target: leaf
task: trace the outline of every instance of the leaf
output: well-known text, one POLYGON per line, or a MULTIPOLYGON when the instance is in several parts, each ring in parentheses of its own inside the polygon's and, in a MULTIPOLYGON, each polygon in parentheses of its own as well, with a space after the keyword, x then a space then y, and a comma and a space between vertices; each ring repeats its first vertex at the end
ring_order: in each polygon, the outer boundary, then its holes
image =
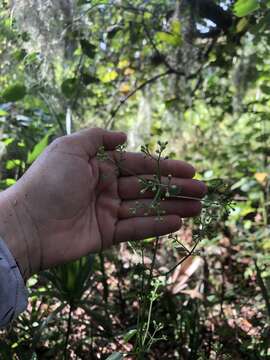
POLYGON ((132 337, 133 338, 137 332, 137 329, 132 329, 130 330, 129 330, 123 338, 126 343, 130 341, 132 337))
POLYGON ((2 92, 2 97, 4 101, 9 102, 15 102, 19 100, 23 99, 26 94, 26 89, 25 85, 21 84, 16 84, 11 86, 10 86, 4 90, 3 94, 2 92))
POLYGON ((262 92, 263 92, 268 95, 270 95, 270 87, 266 85, 261 85, 261 88, 262 92))
POLYGON ((135 70, 129 67, 124 70, 124 74, 125 76, 129 76, 135 73, 135 70))
POLYGON ((162 42, 164 42, 168 44, 176 47, 177 46, 181 45, 182 41, 182 40, 181 36, 177 35, 178 34, 173 34, 165 32, 157 32, 156 35, 156 40, 162 42))
POLYGON ((32 164, 40 154, 41 154, 48 144, 49 137, 50 137, 54 130, 52 128, 41 140, 38 144, 35 145, 34 149, 30 152, 28 154, 27 160, 27 164, 32 164))
POLYGON ((121 60, 120 60, 117 66, 119 69, 123 69, 127 68, 130 64, 129 60, 125 59, 121 60))
POLYGON ((17 159, 13 159, 15 160, 8 160, 5 167, 6 167, 7 170, 11 170, 19 166, 20 166, 21 162, 21 160, 17 159))
POLYGON ((270 132, 268 132, 263 134, 262 134, 258 136, 257 136, 255 140, 258 142, 267 142, 270 136, 270 132))
POLYGON ((270 238, 266 238, 268 239, 264 239, 262 243, 262 246, 264 250, 270 250, 270 238))
POLYGON ((81 38, 80 43, 82 50, 83 53, 90 58, 94 58, 94 57, 96 53, 96 46, 92 44, 87 40, 86 39, 82 39, 81 38))
POLYGON ((4 111, 6 110, 0 109, 0 117, 8 115, 8 112, 4 111))
POLYGON ((76 78, 69 78, 65 80, 64 80, 62 84, 61 85, 61 90, 64 95, 69 98, 70 98, 75 95, 75 94, 77 90, 78 82, 76 78))
POLYGON ((123 355, 121 353, 117 352, 114 353, 110 355, 110 356, 105 359, 107 360, 123 360, 123 355))
POLYGON ((260 173, 258 172, 257 174, 256 172, 254 176, 258 182, 262 185, 265 185, 266 183, 268 178, 268 174, 266 173, 260 173))
POLYGON ((241 18, 238 22, 236 26, 236 32, 239 33, 243 32, 247 27, 249 23, 249 22, 248 18, 241 18))
POLYGON ((181 22, 178 20, 173 20, 171 23, 171 30, 173 34, 177 35, 181 35, 181 22))
POLYGON ((124 94, 125 94, 129 93, 130 89, 130 85, 126 83, 122 83, 119 88, 119 91, 124 94))
POLYGON ((118 77, 118 73, 114 70, 108 70, 105 74, 100 77, 100 79, 103 83, 107 83, 112 81, 116 79, 118 77))
POLYGON ((201 258, 197 257, 193 258, 189 257, 177 268, 171 276, 169 280, 169 282, 173 284, 171 288, 172 293, 175 294, 179 293, 179 292, 185 288, 187 283, 189 279, 193 274, 195 272, 202 266, 203 262, 201 258))
POLYGON ((237 1, 234 6, 234 12, 236 16, 241 17, 247 16, 259 8, 259 5, 258 0, 237 0, 237 1))
MULTIPOLYGON (((12 178, 8 178, 6 179, 1 181, 1 185, 5 186, 4 187, 5 188, 9 187, 15 184, 16 182, 16 180, 12 178)), ((3 186, 0 186, 1 189, 2 187, 3 186)))

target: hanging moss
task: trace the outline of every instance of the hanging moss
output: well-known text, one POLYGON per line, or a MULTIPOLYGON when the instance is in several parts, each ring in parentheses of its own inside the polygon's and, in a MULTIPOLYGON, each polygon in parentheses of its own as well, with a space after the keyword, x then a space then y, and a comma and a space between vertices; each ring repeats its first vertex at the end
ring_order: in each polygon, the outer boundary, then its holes
POLYGON ((75 0, 61 0, 57 1, 49 0, 13 0, 12 5, 12 12, 15 23, 19 30, 28 33, 31 39, 26 44, 28 50, 42 53, 47 59, 58 55, 63 56, 66 50, 66 33, 71 30, 73 25, 73 20, 75 13, 75 0))

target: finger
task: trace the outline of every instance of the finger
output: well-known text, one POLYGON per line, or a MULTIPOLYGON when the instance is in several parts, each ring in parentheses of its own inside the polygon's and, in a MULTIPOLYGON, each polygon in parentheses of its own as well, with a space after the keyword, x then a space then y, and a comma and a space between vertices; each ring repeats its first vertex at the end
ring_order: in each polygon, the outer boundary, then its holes
MULTIPOLYGON (((142 187, 140 183, 138 178, 134 176, 129 177, 120 177, 118 180, 118 191, 120 198, 124 200, 128 200, 142 198, 153 198, 154 192, 149 190, 141 194, 142 187)), ((201 198, 205 195, 207 190, 206 186, 203 182, 193 179, 172 178, 170 184, 171 185, 176 185, 180 190, 179 196, 185 196, 197 198, 201 198)), ((168 184, 168 178, 164 177, 161 177, 162 184, 168 184)), ((147 175, 142 177, 146 179, 153 179, 153 176, 147 175)))
POLYGON ((114 150, 116 146, 125 143, 127 138, 126 134, 122 132, 118 132, 110 131, 99 128, 90 128, 73 134, 68 136, 77 142, 85 151, 89 156, 95 156, 100 147, 104 146, 105 150, 114 150))
MULTIPOLYGON (((199 215, 202 207, 200 201, 186 200, 175 200, 167 200, 161 201, 160 206, 160 210, 164 212, 164 215, 177 215, 182 218, 189 217, 193 217, 199 215)), ((155 216, 157 212, 156 208, 151 208, 152 202, 150 199, 143 199, 139 201, 123 201, 120 206, 118 212, 118 218, 121 219, 136 217, 151 216, 155 216), (136 212, 133 210, 136 209, 136 212)))
MULTIPOLYGON (((141 153, 125 152, 120 154, 119 152, 115 152, 114 155, 116 161, 120 161, 120 175, 125 176, 133 175, 154 174, 157 172, 157 162, 141 153), (120 155, 122 158, 120 160, 120 155)), ((192 178, 195 174, 195 169, 189 164, 183 161, 178 160, 162 159, 160 162, 160 171, 161 175, 166 176, 170 174, 175 177, 188 178, 192 178)))
POLYGON ((181 220, 178 216, 174 215, 167 215, 163 217, 163 221, 155 219, 157 217, 137 217, 118 221, 116 228, 115 233, 114 243, 129 241, 142 240, 151 237, 160 236, 168 234, 176 231, 180 229, 181 225, 181 220))

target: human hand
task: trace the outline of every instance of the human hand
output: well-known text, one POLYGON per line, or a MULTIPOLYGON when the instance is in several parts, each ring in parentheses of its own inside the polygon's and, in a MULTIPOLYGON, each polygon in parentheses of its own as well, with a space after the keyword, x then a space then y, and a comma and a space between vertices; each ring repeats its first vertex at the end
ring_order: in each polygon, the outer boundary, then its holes
MULTIPOLYGON (((26 278, 32 274, 46 268, 75 259, 92 252, 97 252, 120 242, 168 234, 181 228, 181 218, 198 215, 201 209, 200 200, 169 199, 162 201, 162 209, 166 211, 162 221, 156 221, 155 215, 144 216, 140 210, 134 215, 129 210, 137 201, 149 204, 154 194, 148 192, 141 194, 137 175, 150 179, 156 171, 156 162, 148 158, 144 158, 143 154, 128 152, 124 153, 124 169, 118 169, 112 161, 99 161, 96 155, 102 145, 111 159, 118 159, 120 153, 114 150, 117 145, 123 144, 126 140, 126 134, 119 132, 112 132, 95 128, 59 138, 53 141, 16 184, 0 194, 0 233, 10 248, 26 278)), ((202 182, 192 179, 195 172, 192 166, 184 162, 173 160, 161 160, 161 174, 165 184, 168 173, 172 175, 171 183, 182 187, 181 194, 188 197, 201 198, 207 190, 202 182)))

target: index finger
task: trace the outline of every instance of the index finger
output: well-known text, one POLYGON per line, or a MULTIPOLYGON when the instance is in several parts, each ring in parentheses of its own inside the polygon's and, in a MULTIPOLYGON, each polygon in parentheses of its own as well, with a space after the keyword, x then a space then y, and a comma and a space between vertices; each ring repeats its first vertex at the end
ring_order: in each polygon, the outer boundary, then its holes
MULTIPOLYGON (((156 174, 157 172, 157 161, 151 158, 147 157, 142 153, 128 152, 121 153, 117 152, 114 152, 114 157, 120 166, 119 167, 119 171, 121 176, 139 175, 156 174)), ((177 160, 166 159, 162 158, 159 163, 160 175, 164 176, 168 176, 170 173, 173 177, 186 178, 193 178, 195 174, 195 170, 193 166, 183 161, 177 160)))

